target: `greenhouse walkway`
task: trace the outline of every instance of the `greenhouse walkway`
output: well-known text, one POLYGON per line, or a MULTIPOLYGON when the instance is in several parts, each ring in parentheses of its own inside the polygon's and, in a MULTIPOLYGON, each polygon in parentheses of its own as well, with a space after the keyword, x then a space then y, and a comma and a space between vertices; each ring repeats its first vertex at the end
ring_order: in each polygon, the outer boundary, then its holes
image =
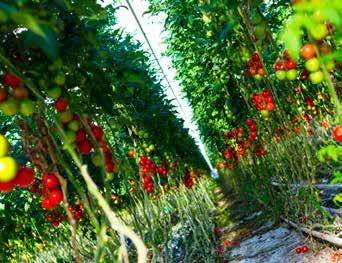
MULTIPOLYGON (((222 242, 221 253, 224 253, 226 259, 223 263, 278 263, 282 262, 287 263, 338 263, 342 262, 342 255, 331 248, 319 242, 319 240, 313 240, 290 227, 285 223, 275 225, 270 219, 264 218, 262 212, 258 212, 247 217, 242 215, 228 216, 229 221, 224 223, 226 226, 218 229, 219 235, 222 242), (296 249, 305 247, 305 252, 297 253, 296 249), (237 220, 232 220, 234 218, 237 220)), ((240 205, 223 197, 222 190, 216 188, 217 200, 217 208, 219 214, 231 211, 234 206, 236 211, 240 205)))

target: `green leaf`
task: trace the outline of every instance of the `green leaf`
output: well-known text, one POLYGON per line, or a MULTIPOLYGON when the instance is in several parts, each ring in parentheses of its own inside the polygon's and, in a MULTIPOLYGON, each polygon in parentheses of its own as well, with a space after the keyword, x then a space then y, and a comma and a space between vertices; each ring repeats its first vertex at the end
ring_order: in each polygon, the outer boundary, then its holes
POLYGON ((331 182, 331 184, 342 183, 342 172, 338 171, 335 171, 333 175, 334 178, 333 179, 331 182))
POLYGON ((341 206, 342 206, 342 193, 340 193, 336 195, 333 199, 333 201, 336 205, 341 206))

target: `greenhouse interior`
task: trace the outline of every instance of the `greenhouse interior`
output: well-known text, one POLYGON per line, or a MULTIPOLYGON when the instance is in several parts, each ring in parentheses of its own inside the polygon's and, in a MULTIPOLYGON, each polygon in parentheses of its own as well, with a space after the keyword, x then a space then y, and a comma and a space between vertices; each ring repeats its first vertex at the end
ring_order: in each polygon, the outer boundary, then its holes
POLYGON ((342 0, 0 0, 0 190, 0 263, 318 263, 342 263, 342 0))

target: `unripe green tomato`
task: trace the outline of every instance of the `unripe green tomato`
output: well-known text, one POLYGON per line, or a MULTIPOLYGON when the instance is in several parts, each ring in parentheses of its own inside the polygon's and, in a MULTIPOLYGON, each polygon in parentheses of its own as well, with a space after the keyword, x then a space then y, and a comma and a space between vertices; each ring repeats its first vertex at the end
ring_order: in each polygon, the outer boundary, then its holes
POLYGON ((262 24, 258 24, 260 25, 255 26, 254 30, 255 36, 256 36, 258 40, 262 40, 266 37, 265 26, 262 24))
POLYGON ((319 60, 315 57, 316 58, 312 58, 306 61, 305 65, 306 69, 310 72, 314 72, 319 70, 320 65, 319 60))
POLYGON ((96 154, 92 159, 93 164, 98 167, 101 166, 102 162, 102 158, 101 158, 100 154, 96 154))
POLYGON ((253 12, 252 16, 251 17, 251 21, 254 25, 258 24, 262 22, 262 18, 260 14, 257 12, 253 12))
POLYGON ((313 27, 309 29, 309 31, 312 37, 316 40, 320 40, 324 38, 328 35, 328 31, 326 25, 324 24, 320 24, 317 26, 313 27))
POLYGON ((25 99, 20 103, 20 107, 19 110, 22 115, 26 117, 28 117, 32 115, 34 113, 35 109, 35 105, 33 101, 29 99, 25 99))
POLYGON ((207 37, 209 38, 213 36, 213 32, 211 31, 207 31, 206 34, 207 37))
POLYGON ((107 179, 108 180, 110 181, 114 179, 114 173, 106 173, 107 179))
POLYGON ((297 71, 294 69, 290 69, 292 70, 288 70, 286 73, 286 78, 291 81, 296 79, 297 75, 297 71))
POLYGON ((260 111, 261 115, 265 118, 268 118, 270 116, 270 112, 267 110, 262 110, 260 111))
POLYGON ((61 96, 62 92, 62 89, 58 86, 54 86, 56 87, 51 88, 46 91, 48 97, 52 99, 57 99, 61 96))
POLYGON ((65 141, 63 142, 70 144, 74 142, 75 142, 76 138, 76 133, 73 131, 72 131, 69 130, 65 132, 65 141))
POLYGON ((277 70, 275 74, 277 79, 281 80, 285 80, 286 76, 286 72, 283 70, 277 70))
POLYGON ((55 83, 58 85, 64 85, 65 83, 66 77, 65 79, 65 74, 62 72, 58 72, 54 79, 55 83))
POLYGON ((315 21, 318 23, 322 23, 326 20, 325 19, 322 13, 320 13, 322 12, 318 10, 313 13, 312 17, 314 20, 315 21))
POLYGON ((0 157, 4 157, 4 156, 8 155, 10 147, 9 143, 6 137, 5 136, 0 134, 0 157))
POLYGON ((77 120, 72 120, 72 122, 71 120, 69 124, 68 122, 68 129, 75 132, 78 130, 79 130, 80 124, 77 120))
POLYGON ((151 151, 153 151, 155 148, 156 147, 152 144, 151 144, 148 149, 151 151))
POLYGON ((11 116, 15 115, 18 111, 18 105, 17 101, 12 98, 8 98, 8 99, 0 104, 0 109, 3 113, 3 114, 7 116, 11 116))
POLYGON ((262 79, 262 76, 260 74, 256 74, 253 76, 255 80, 259 80, 258 81, 262 79))
POLYGON ((322 82, 324 78, 323 72, 321 71, 315 71, 317 72, 310 73, 309 78, 312 84, 318 84, 322 82))
POLYGON ((335 66, 335 65, 334 61, 330 61, 326 63, 325 66, 328 72, 329 71, 330 71, 334 70, 335 66))

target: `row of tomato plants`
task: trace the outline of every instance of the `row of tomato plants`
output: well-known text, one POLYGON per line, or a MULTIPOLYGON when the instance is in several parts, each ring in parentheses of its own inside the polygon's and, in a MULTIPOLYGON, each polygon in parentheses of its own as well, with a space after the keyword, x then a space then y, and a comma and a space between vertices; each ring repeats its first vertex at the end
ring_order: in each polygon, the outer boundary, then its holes
MULTIPOLYGON (((226 179, 237 192, 241 193, 241 197, 261 203, 274 211, 284 212, 297 221, 306 213, 323 214, 312 221, 328 217, 322 210, 313 208, 313 204, 319 205, 321 198, 313 186, 324 179, 334 179, 337 183, 340 179, 338 170, 341 157, 341 109, 339 83, 341 76, 340 42, 341 24, 340 17, 342 5, 336 1, 325 1, 321 3, 314 1, 298 1, 292 4, 287 1, 255 1, 251 2, 237 1, 229 6, 222 1, 151 1, 151 12, 155 14, 165 12, 169 15, 165 27, 170 33, 168 37, 169 48, 168 52, 171 56, 187 97, 194 109, 194 115, 199 124, 202 137, 213 161, 226 179), (333 168, 326 170, 325 174, 320 174, 321 167, 326 165, 319 162, 328 161, 333 168), (292 185, 304 186, 301 190, 293 192, 292 185), (275 186, 281 184, 280 189, 275 186)), ((338 204, 339 194, 333 200, 338 204)))
MULTIPOLYGON (((95 3, 75 3, 68 1, 61 3, 2 1, 1 5, 1 31, 4 36, 0 57, 2 76, 0 91, 0 109, 4 133, 0 137, 0 187, 2 202, 6 204, 1 213, 2 219, 10 212, 12 221, 2 224, 2 241, 5 245, 1 251, 2 258, 17 258, 22 248, 34 248, 36 244, 42 241, 40 236, 29 236, 23 231, 22 243, 8 231, 12 225, 26 222, 28 226, 18 226, 18 229, 39 229, 37 233, 52 232, 46 225, 48 221, 57 228, 66 219, 70 225, 71 242, 77 263, 82 261, 76 238, 80 225, 99 239, 105 233, 112 236, 114 230, 131 239, 136 246, 140 262, 146 257, 146 249, 141 239, 118 219, 112 209, 126 209, 131 203, 131 196, 140 197, 147 193, 153 201, 165 191, 182 183, 190 189, 200 173, 198 169, 205 168, 205 162, 194 142, 183 127, 182 121, 177 118, 170 102, 166 99, 155 73, 151 68, 144 53, 140 49, 139 43, 134 43, 129 36, 114 28, 115 20, 112 7, 104 9, 95 3), (38 212, 29 221, 21 212, 22 205, 16 200, 21 193, 27 198, 24 207, 38 212), (9 145, 19 137, 22 141, 14 146, 13 157, 9 145), (17 186, 29 189, 34 195, 18 190, 17 186), (17 243, 17 249, 13 249, 12 243, 17 243), (9 205, 18 209, 7 209, 9 205), (25 156, 23 161, 17 156, 25 156), (41 208, 36 207, 40 201, 41 208)), ((97 242, 94 255, 95 260, 103 259, 105 243, 97 242)), ((121 247, 127 246, 121 242, 121 247)))

